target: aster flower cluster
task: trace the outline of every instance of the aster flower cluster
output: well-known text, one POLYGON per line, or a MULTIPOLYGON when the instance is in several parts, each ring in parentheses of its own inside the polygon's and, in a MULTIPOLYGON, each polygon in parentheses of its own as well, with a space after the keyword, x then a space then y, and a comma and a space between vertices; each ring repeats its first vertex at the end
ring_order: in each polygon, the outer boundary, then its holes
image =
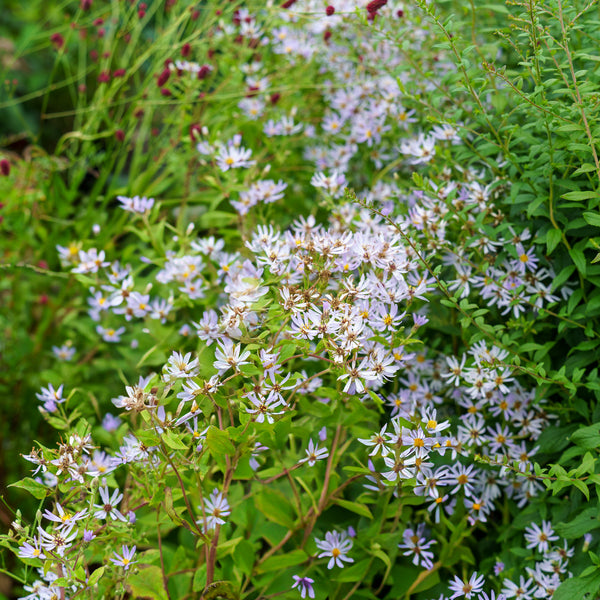
MULTIPOLYGON (((163 394, 157 394, 157 374, 126 387, 126 394, 113 400, 113 405, 127 412, 146 413, 155 435, 174 433, 184 449, 191 443, 200 457, 206 454, 211 411, 205 400, 222 404, 232 392, 241 398, 231 415, 231 424, 272 426, 297 407, 297 395, 313 394, 326 385, 322 374, 311 376, 300 370, 290 371, 287 364, 292 352, 330 364, 327 377, 338 382, 342 393, 370 403, 376 398, 389 409, 389 421, 377 432, 357 440, 367 451, 369 470, 365 488, 380 492, 391 486, 395 493, 406 483, 421 497, 436 524, 456 513, 465 515, 471 526, 485 522, 503 493, 523 505, 543 489, 537 478, 518 479, 519 472, 531 472, 531 459, 536 449, 531 446, 550 418, 515 379, 505 351, 478 343, 464 356, 429 359, 426 352, 409 352, 411 340, 427 322, 424 312, 433 287, 420 269, 412 248, 387 220, 348 204, 334 214, 329 231, 312 218, 296 220, 287 232, 259 226, 245 244, 250 254, 224 254, 222 240, 207 237, 188 244, 188 253, 169 251, 155 277, 163 286, 176 285, 184 268, 211 294, 220 289, 218 312, 209 308, 193 324, 201 347, 212 354, 212 375, 200 374, 200 359, 192 353, 173 352, 162 369, 163 394), (263 336, 267 317, 278 314, 285 324, 274 337, 263 336), (248 349, 246 339, 265 339, 259 354, 248 349), (467 458, 475 453, 487 458, 489 466, 472 464, 467 458), (400 385, 398 392, 385 392, 389 380, 400 385), (176 409, 170 400, 177 396, 176 409)), ((115 455, 96 452, 93 459, 60 461, 71 478, 104 475, 122 465, 158 465, 162 460, 157 436, 151 445, 129 437, 115 455)), ((417 566, 432 569, 436 542, 421 524, 406 528, 399 550, 417 566)), ((231 510, 224 491, 215 490, 199 507, 199 530, 207 535, 226 523, 231 510)), ((332 531, 316 543, 320 557, 329 557, 329 567, 343 567, 353 541, 332 531)), ((123 496, 104 487, 93 517, 121 521, 126 519, 117 507, 123 496)), ((311 438, 305 457, 297 461, 312 466, 330 456, 330 447, 315 445, 311 438)), ((192 299, 204 305, 204 296, 192 299)), ((262 468, 254 457, 254 470, 262 468)), ((318 442, 327 442, 327 432, 318 442)))
POLYGON ((533 600, 537 598, 552 598, 562 581, 573 575, 569 570, 569 562, 574 554, 574 549, 568 545, 566 539, 560 544, 553 543, 559 541, 559 536, 554 533, 551 523, 547 521, 542 521, 541 527, 534 523, 525 529, 524 537, 528 548, 534 550, 535 560, 533 566, 526 567, 525 574, 512 577, 506 575, 503 563, 497 563, 495 570, 496 576, 502 577, 502 587, 501 592, 497 594, 494 590, 485 591, 485 576, 474 572, 470 577, 463 579, 457 576, 450 582, 448 595, 442 594, 437 600, 453 600, 457 598, 472 598, 478 600, 507 600, 513 598, 523 600, 533 600))

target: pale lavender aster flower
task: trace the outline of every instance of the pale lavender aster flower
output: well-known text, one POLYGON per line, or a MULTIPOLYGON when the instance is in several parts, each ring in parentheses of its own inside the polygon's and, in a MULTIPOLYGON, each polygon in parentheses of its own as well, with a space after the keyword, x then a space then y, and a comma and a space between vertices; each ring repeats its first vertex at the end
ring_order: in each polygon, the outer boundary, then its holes
POLYGON ((315 593, 313 587, 314 580, 310 578, 306 577, 301 577, 297 575, 293 575, 294 583, 291 589, 296 588, 300 591, 301 597, 303 599, 308 595, 309 598, 315 598, 315 593))
POLYGON ((83 534, 83 541, 85 542, 89 542, 93 540, 96 536, 93 530, 84 529, 83 534))
POLYGON ((324 551, 318 555, 318 558, 325 557, 331 557, 326 568, 331 569, 335 566, 343 567, 344 565, 342 561, 351 562, 355 560, 345 555, 351 550, 354 542, 350 539, 345 531, 339 533, 335 532, 326 532, 324 540, 315 539, 316 544, 319 549, 324 551))
POLYGON ((110 558, 111 561, 118 566, 123 566, 124 570, 128 570, 129 566, 136 563, 138 561, 133 561, 132 559, 136 551, 136 546, 133 546, 130 550, 126 545, 122 545, 122 556, 114 552, 115 558, 110 558))

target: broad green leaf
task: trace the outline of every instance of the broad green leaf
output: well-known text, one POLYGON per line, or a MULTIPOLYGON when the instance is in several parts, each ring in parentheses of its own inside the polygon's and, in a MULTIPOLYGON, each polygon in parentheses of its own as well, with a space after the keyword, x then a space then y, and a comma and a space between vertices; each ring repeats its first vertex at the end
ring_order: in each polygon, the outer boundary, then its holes
POLYGON ((582 250, 575 248, 570 248, 569 253, 578 270, 579 270, 582 275, 586 275, 586 261, 584 253, 582 250))
POLYGON ((598 198, 599 196, 598 192, 594 191, 585 191, 574 191, 565 193, 561 197, 567 200, 580 201, 589 199, 594 198, 598 198))
POLYGON ((255 553, 253 545, 247 540, 242 540, 238 545, 235 552, 233 554, 233 560, 236 566, 241 570, 244 575, 250 575, 252 572, 253 566, 255 562, 255 553))
POLYGON ((91 586, 96 585, 102 576, 104 572, 106 567, 105 566, 101 566, 93 571, 88 580, 87 585, 91 587, 91 586))
POLYGON ((546 237, 547 253, 550 254, 552 253, 560 241, 562 237, 561 231, 557 229, 551 229, 547 232, 546 237))
POLYGON ((568 539, 578 539, 586 533, 595 529, 600 528, 600 511, 596 508, 586 508, 572 520, 567 523, 556 523, 555 528, 556 532, 562 537, 568 539))
POLYGON ((373 559, 365 559, 345 568, 334 576, 335 581, 342 582, 358 582, 364 580, 369 570, 372 560, 373 559))
POLYGON ((254 500, 257 509, 269 520, 279 524, 289 529, 293 528, 295 517, 293 507, 282 493, 272 490, 265 489, 260 494, 256 495, 254 500))
POLYGON ((233 456, 235 452, 235 448, 231 442, 227 431, 221 430, 215 426, 211 426, 208 431, 206 437, 206 445, 212 454, 233 456))
POLYGON ((597 592, 600 588, 600 570, 593 574, 586 577, 575 577, 565 580, 557 589, 553 596, 553 600, 591 600, 596 597, 597 592))
POLYGON ((182 442, 181 436, 171 431, 168 430, 163 432, 162 437, 163 441, 171 448, 175 450, 187 450, 188 446, 182 442))
POLYGON ((137 573, 130 574, 126 582, 131 590, 132 597, 135 598, 155 600, 168 600, 166 592, 164 588, 163 578, 161 570, 158 566, 148 566, 140 565, 137 573))
POLYGON ((600 424, 594 424, 594 425, 583 427, 575 431, 571 436, 571 441, 579 446, 588 450, 598 448, 600 448, 600 424))
POLYGON ((288 567, 298 565, 308 561, 310 557, 304 550, 296 549, 286 554, 269 557, 265 562, 259 565, 256 569, 258 573, 262 573, 284 569, 288 567))
POLYGON ((8 487, 14 487, 24 489, 37 499, 44 499, 49 491, 44 485, 38 482, 31 478, 25 478, 18 482, 9 485, 8 487))
POLYGON ((370 510, 364 505, 357 502, 348 501, 340 498, 336 498, 332 501, 336 504, 348 510, 372 520, 373 516, 370 510))
POLYGON ((600 227, 600 213, 588 212, 584 212, 583 217, 588 224, 598 227, 600 227))

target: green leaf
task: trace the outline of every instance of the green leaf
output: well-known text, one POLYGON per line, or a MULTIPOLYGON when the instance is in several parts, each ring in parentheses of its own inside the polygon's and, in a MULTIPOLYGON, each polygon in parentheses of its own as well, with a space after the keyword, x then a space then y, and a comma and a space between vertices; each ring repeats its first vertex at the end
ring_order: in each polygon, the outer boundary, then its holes
POLYGON ((596 571, 593 575, 585 577, 574 577, 563 582, 556 591, 553 596, 553 600, 592 600, 600 587, 600 571, 596 571))
POLYGON ((159 438, 156 432, 151 430, 142 430, 136 433, 136 438, 146 446, 148 447, 155 446, 159 444, 159 438))
POLYGON ((345 567, 335 578, 335 581, 340 582, 358 582, 363 580, 367 574, 373 559, 365 559, 360 561, 349 567, 345 567))
POLYGON ((289 529, 293 528, 294 524, 294 514, 292 506, 283 494, 274 490, 269 490, 265 489, 260 494, 256 495, 254 499, 256 508, 269 520, 279 524, 289 529))
POLYGON ((600 528, 600 519, 598 518, 600 515, 598 508, 586 508, 571 521, 567 523, 558 523, 555 527, 556 532, 562 537, 568 539, 579 539, 586 533, 595 529, 600 528))
POLYGON ((573 176, 588 172, 595 171, 596 168, 594 164, 588 163, 584 163, 583 165, 576 170, 573 174, 573 176))
POLYGON ((372 555, 378 558, 385 564, 388 569, 391 569, 392 565, 390 558, 386 552, 385 552, 381 549, 375 549, 371 548, 372 555))
POLYGON ((14 487, 24 489, 30 493, 31 495, 40 500, 45 498, 49 490, 42 484, 38 482, 31 478, 25 478, 18 482, 9 485, 8 487, 14 487))
POLYGON ((547 253, 551 254, 561 240, 562 236, 561 231, 557 229, 551 229, 547 232, 546 237, 547 253))
POLYGON ((594 191, 588 191, 574 191, 565 193, 561 197, 567 200, 580 201, 589 199, 594 198, 598 198, 599 196, 598 192, 594 191))
POLYGON ((204 563, 195 571, 192 584, 192 588, 195 592, 199 591, 203 591, 206 585, 207 577, 207 572, 206 563, 204 563))
POLYGON ((101 566, 93 571, 88 580, 87 585, 90 587, 96 585, 102 576, 106 567, 105 566, 101 566))
POLYGON ((221 430, 214 426, 210 426, 206 436, 206 444, 212 455, 227 455, 232 456, 235 452, 235 448, 231 442, 227 431, 221 430))
POLYGON ((589 501, 589 490, 587 485, 584 481, 577 479, 572 480, 573 487, 575 487, 585 495, 587 500, 589 501))
POLYGON ((288 359, 294 355, 296 351, 296 344, 292 343, 286 343, 282 345, 280 351, 280 355, 278 360, 279 364, 288 359))
POLYGON ((208 212, 200 216, 199 221, 201 227, 205 229, 215 227, 224 227, 234 222, 238 218, 237 214, 228 212, 215 210, 215 211, 208 212))
POLYGON ((553 290, 556 290, 562 286, 562 285, 571 275, 574 272, 575 268, 573 265, 568 265, 562 269, 557 275, 552 282, 552 286, 553 290))
POLYGON ((178 515, 174 507, 172 490, 169 486, 164 489, 164 504, 165 510, 170 519, 178 524, 183 522, 182 516, 178 515))
POLYGON ((370 519, 373 519, 373 516, 370 510, 364 505, 357 502, 348 501, 340 498, 336 498, 332 501, 336 504, 346 509, 362 516, 364 516, 370 519))
POLYGON ((600 213, 588 212, 584 212, 583 217, 588 224, 598 227, 600 227, 600 213))
POLYGON ((590 474, 595 472, 595 464, 596 460, 590 452, 586 452, 581 461, 581 464, 577 468, 575 473, 576 477, 580 477, 586 473, 590 474))
POLYGON ((255 560, 255 551, 253 545, 247 540, 242 540, 238 545, 235 552, 232 554, 234 563, 240 570, 243 574, 249 576, 252 572, 255 560))
POLYGON ((286 554, 273 556, 269 558, 263 563, 257 567, 257 573, 264 573, 277 570, 281 570, 291 566, 299 565, 307 561, 310 557, 304 550, 296 549, 286 554))
POLYGON ((588 450, 594 449, 600 447, 600 424, 594 424, 594 425, 583 427, 574 432, 571 437, 571 441, 577 445, 588 450))
POLYGON ((187 450, 188 446, 182 442, 181 436, 171 431, 167 430, 162 434, 162 438, 165 443, 171 448, 175 450, 187 450))
POLYGON ((586 275, 586 261, 585 256, 583 251, 575 248, 570 248, 569 253, 578 270, 580 271, 582 275, 586 275))
POLYGON ((161 569, 157 566, 145 566, 141 565, 137 573, 131 574, 128 578, 127 583, 131 590, 132 597, 154 600, 168 600, 164 587, 161 569))

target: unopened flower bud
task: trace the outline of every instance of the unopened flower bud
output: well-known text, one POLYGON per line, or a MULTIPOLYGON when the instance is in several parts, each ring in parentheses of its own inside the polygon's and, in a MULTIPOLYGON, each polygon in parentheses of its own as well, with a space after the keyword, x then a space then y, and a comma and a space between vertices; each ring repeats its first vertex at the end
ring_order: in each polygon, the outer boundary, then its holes
POLYGON ((387 4, 387 0, 372 0, 368 5, 367 3, 366 9, 368 13, 375 13, 381 8, 387 4))
POLYGON ((62 48, 64 44, 64 40, 63 36, 59 33, 53 33, 50 38, 51 42, 55 45, 56 49, 58 49, 62 48))
POLYGON ((190 138, 192 142, 195 141, 199 140, 202 134, 202 129, 200 125, 198 124, 191 124, 189 132, 190 138))
POLYGON ((16 533, 20 533, 19 534, 24 532, 24 529, 19 521, 16 520, 11 523, 12 530, 13 529, 16 533))
POLYGON ((161 73, 158 77, 157 82, 158 87, 162 88, 167 82, 170 76, 171 71, 169 67, 167 66, 161 73))

